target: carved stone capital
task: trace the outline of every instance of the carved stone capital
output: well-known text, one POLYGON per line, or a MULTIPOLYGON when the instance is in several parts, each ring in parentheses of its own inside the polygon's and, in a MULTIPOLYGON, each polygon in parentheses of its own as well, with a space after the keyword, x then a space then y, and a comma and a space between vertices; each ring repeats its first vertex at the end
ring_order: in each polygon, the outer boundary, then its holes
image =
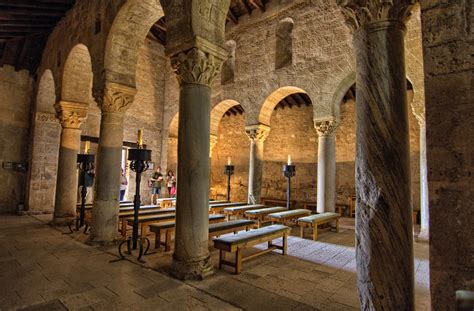
POLYGON ((334 133, 337 128, 339 124, 339 123, 333 120, 329 120, 327 121, 316 121, 315 120, 314 125, 318 134, 318 136, 322 137, 323 136, 328 136, 334 134, 334 133))
POLYGON ((374 23, 386 21, 397 21, 405 24, 410 15, 412 8, 416 1, 417 0, 337 0, 337 4, 340 6, 342 13, 349 28, 355 32, 367 25, 374 23))
POLYGON ((137 91, 135 88, 120 84, 114 83, 107 83, 104 88, 97 89, 93 91, 93 95, 98 105, 102 112, 113 113, 125 113, 125 112, 133 102, 135 95, 137 91))
POLYGON ((213 150, 216 145, 218 141, 218 136, 216 135, 211 134, 210 137, 210 157, 212 154, 213 150))
POLYGON ((198 48, 193 48, 175 55, 171 59, 171 65, 175 73, 180 84, 198 84, 205 85, 210 87, 213 80, 220 71, 222 63, 222 60, 210 53, 207 53, 198 48))
POLYGON ((256 125, 246 126, 245 129, 247 135, 251 141, 265 141, 268 136, 270 131, 270 127, 266 125, 260 124, 256 125))
POLYGON ((63 128, 72 129, 79 129, 82 123, 87 117, 88 104, 84 103, 78 103, 65 101, 61 101, 55 105, 56 113, 57 111, 57 116, 63 128))

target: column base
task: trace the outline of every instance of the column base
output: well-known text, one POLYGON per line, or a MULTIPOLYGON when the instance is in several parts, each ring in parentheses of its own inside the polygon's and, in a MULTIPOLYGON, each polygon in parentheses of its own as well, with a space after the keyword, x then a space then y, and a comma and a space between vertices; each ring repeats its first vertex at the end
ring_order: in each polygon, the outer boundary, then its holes
POLYGON ((121 240, 117 239, 109 240, 99 240, 89 236, 85 243, 86 244, 92 247, 107 247, 114 246, 118 245, 121 240))
POLYGON ((193 258, 184 260, 180 259, 177 259, 175 255, 173 255, 173 261, 171 269, 171 275, 176 278, 182 280, 202 280, 207 277, 213 275, 213 266, 210 255, 203 258, 193 258))
POLYGON ((416 242, 419 243, 429 243, 429 230, 425 229, 421 229, 420 233, 418 235, 415 239, 416 242))
POLYGON ((67 216, 65 217, 53 217, 53 220, 49 222, 49 225, 54 226, 65 226, 69 224, 69 223, 75 219, 75 216, 67 216))

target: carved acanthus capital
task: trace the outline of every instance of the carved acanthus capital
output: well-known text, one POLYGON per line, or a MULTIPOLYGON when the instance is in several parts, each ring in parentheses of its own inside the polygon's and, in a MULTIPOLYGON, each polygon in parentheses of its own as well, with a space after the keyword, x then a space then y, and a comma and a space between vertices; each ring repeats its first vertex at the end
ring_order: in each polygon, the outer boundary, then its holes
POLYGON ((98 89, 94 89, 93 95, 98 105, 102 112, 115 113, 124 113, 134 101, 134 97, 137 91, 135 88, 120 84, 114 83, 107 83, 105 87, 98 89))
POLYGON ((171 58, 171 65, 175 73, 180 84, 200 84, 210 86, 214 78, 220 71, 222 63, 222 60, 210 53, 207 53, 198 48, 192 48, 187 51, 179 53, 171 58))
POLYGON ((260 124, 256 125, 246 126, 245 129, 247 135, 251 141, 261 141, 261 142, 265 141, 268 136, 270 131, 270 127, 266 125, 262 124, 260 124))
POLYGON ((318 136, 328 136, 334 134, 334 133, 337 128, 339 124, 337 121, 332 120, 328 120, 326 121, 316 121, 315 120, 314 125, 318 134, 318 136))
POLYGON ((216 135, 211 134, 210 137, 210 157, 212 154, 213 150, 216 145, 218 141, 218 136, 216 135))
POLYGON ((411 10, 416 1, 417 0, 337 0, 337 3, 340 7, 346 21, 346 23, 354 32, 369 24, 385 21, 398 21, 404 24, 410 16, 411 10))
POLYGON ((63 128, 74 129, 79 129, 82 123, 87 117, 88 104, 84 103, 77 103, 73 102, 61 101, 55 105, 56 113, 57 111, 57 116, 63 128))

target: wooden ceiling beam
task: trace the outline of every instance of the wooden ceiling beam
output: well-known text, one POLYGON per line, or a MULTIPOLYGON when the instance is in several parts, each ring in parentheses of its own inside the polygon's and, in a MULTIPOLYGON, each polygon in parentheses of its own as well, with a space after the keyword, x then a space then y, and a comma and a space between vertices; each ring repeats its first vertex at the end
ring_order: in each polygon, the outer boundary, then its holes
POLYGON ((265 4, 263 3, 259 0, 249 0, 249 4, 250 3, 261 10, 263 12, 265 12, 266 8, 265 9, 265 4))
POLYGON ((252 8, 250 6, 248 1, 246 0, 241 0, 241 1, 243 4, 249 16, 250 16, 252 12, 252 8))
POLYGON ((311 106, 312 104, 310 100, 309 101, 309 97, 305 96, 304 96, 300 93, 296 93, 295 96, 303 105, 307 106, 311 106))
POLYGON ((229 8, 228 15, 227 13, 227 18, 231 20, 233 23, 237 25, 238 23, 238 16, 237 18, 235 14, 232 10, 232 8, 229 8))
POLYGON ((8 6, 4 6, 0 5, 0 15, 1 17, 5 17, 11 19, 16 19, 16 17, 21 16, 32 16, 36 17, 39 16, 43 16, 61 18, 66 13, 63 11, 57 11, 45 10, 35 9, 17 8, 8 6))
POLYGON ((299 107, 301 106, 301 102, 299 101, 297 96, 292 96, 295 94, 293 94, 288 96, 284 99, 292 105, 295 106, 299 107))

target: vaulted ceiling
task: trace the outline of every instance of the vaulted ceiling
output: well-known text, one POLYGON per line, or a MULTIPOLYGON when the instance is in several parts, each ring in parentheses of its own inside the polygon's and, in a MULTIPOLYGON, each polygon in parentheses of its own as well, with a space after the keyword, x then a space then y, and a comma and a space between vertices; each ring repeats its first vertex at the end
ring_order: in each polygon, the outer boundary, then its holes
MULTIPOLYGON (((27 69, 34 74, 41 59, 42 52, 46 43, 48 37, 57 23, 76 2, 76 0, 0 0, 0 66, 6 64, 14 66, 16 70, 27 69)), ((227 18, 227 23, 239 24, 239 18, 245 15, 251 15, 254 10, 265 11, 267 3, 271 0, 231 0, 231 4, 227 18)), ((166 19, 162 18, 153 25, 147 37, 164 45, 166 42, 166 19)))

